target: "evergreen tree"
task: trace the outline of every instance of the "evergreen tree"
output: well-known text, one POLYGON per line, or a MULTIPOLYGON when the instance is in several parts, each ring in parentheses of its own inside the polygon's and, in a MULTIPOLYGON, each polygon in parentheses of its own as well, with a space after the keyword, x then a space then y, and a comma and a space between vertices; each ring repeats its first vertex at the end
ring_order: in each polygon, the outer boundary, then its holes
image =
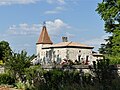
POLYGON ((120 57, 119 59, 120 55, 120 0, 103 0, 102 2, 98 4, 98 6, 96 10, 103 20, 104 20, 105 24, 104 26, 105 28, 106 33, 110 33, 112 35, 107 38, 109 39, 106 39, 106 44, 102 44, 101 48, 99 50, 100 53, 104 54, 109 58, 114 60, 112 61, 116 61, 114 62, 119 63, 120 61, 120 57))

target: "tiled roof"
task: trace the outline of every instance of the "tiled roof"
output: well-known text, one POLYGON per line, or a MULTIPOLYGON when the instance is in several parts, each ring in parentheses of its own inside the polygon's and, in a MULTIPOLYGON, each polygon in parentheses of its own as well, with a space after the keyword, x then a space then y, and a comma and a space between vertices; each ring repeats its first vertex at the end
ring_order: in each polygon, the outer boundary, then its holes
POLYGON ((89 48, 93 49, 95 47, 91 46, 90 46, 83 44, 75 42, 62 42, 57 44, 56 44, 48 46, 48 47, 47 46, 42 48, 54 48, 69 47, 78 47, 81 48, 79 47, 84 48, 89 48))
POLYGON ((43 26, 42 31, 39 38, 37 43, 35 44, 53 44, 52 41, 51 41, 49 36, 47 30, 46 26, 43 26))

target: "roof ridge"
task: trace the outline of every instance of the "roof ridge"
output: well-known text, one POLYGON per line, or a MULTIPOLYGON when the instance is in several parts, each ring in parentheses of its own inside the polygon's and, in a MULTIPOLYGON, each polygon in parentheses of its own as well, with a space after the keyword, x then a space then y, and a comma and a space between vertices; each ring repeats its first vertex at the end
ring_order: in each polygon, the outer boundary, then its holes
MULTIPOLYGON (((41 41, 43 42, 45 37, 45 31, 44 29, 43 36, 43 37, 41 41)), ((43 29, 47 27, 43 26, 43 29)))
POLYGON ((72 42, 71 40, 66 46, 69 46, 72 42))

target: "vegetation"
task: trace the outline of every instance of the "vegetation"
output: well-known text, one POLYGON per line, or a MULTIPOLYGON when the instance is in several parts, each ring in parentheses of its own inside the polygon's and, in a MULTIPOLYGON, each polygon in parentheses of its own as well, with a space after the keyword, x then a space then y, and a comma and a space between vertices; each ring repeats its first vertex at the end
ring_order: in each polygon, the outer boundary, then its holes
POLYGON ((10 84, 8 85, 13 84, 15 83, 15 81, 13 77, 12 77, 8 74, 4 73, 5 74, 0 74, 0 85, 3 84, 10 84))
POLYGON ((9 74, 10 72, 11 76, 15 78, 16 81, 18 78, 23 81, 24 77, 25 68, 29 68, 30 66, 30 60, 32 60, 32 57, 27 56, 27 52, 23 51, 19 52, 21 53, 12 53, 11 56, 10 55, 6 61, 5 66, 5 68, 8 72, 9 74))
POLYGON ((23 82, 25 78, 25 69, 30 67, 31 66, 31 62, 30 62, 34 57, 34 55, 30 56, 27 56, 27 52, 26 51, 22 51, 19 53, 17 53, 13 52, 9 45, 9 43, 5 41, 1 41, 0 43, 0 47, 1 51, 0 54, 1 62, 2 60, 4 64, 2 66, 6 67, 5 68, 5 74, 0 74, 0 81, 1 79, 0 83, 3 84, 13 84, 14 81, 15 83, 14 85, 20 86, 20 82, 23 82), (8 83, 11 82, 13 83, 8 83))
POLYGON ((44 71, 39 65, 35 66, 31 66, 30 68, 26 68, 26 79, 24 80, 27 80, 26 83, 19 83, 19 87, 21 85, 24 87, 26 87, 26 89, 35 90, 67 90, 71 89, 69 90, 113 90, 115 88, 118 90, 120 89, 119 87, 119 83, 118 83, 120 80, 116 73, 117 70, 113 68, 115 67, 112 66, 108 64, 110 63, 106 60, 102 61, 98 61, 98 62, 94 64, 94 66, 91 70, 92 74, 88 73, 84 73, 81 69, 80 71, 74 70, 69 70, 55 69, 48 71, 44 71), (103 67, 102 65, 103 63, 103 67))
POLYGON ((2 64, 5 68, 5 72, 4 74, 0 74, 0 85, 3 84, 13 85, 15 87, 25 90, 120 90, 120 78, 117 73, 117 67, 114 65, 110 65, 110 63, 112 63, 116 64, 120 63, 120 0, 103 0, 103 2, 98 4, 98 6, 96 10, 103 20, 104 20, 105 24, 105 29, 106 33, 110 33, 111 35, 106 40, 106 44, 102 44, 101 48, 99 49, 100 53, 104 54, 105 55, 107 59, 100 60, 96 62, 93 62, 93 67, 89 66, 90 73, 84 73, 82 69, 79 71, 74 68, 75 69, 70 70, 73 64, 70 60, 69 63, 64 65, 62 69, 53 68, 53 69, 48 71, 41 69, 43 68, 39 65, 34 65, 36 66, 31 65, 31 61, 34 57, 34 55, 30 56, 28 56, 26 51, 22 51, 18 53, 13 52, 9 45, 9 43, 5 41, 1 41, 0 44, 0 64, 2 64))
MULTIPOLYGON (((90 70, 91 73, 84 73, 82 69, 79 71, 74 69, 70 70, 72 64, 67 64, 69 65, 64 68, 60 69, 54 68, 51 70, 47 71, 42 69, 40 65, 38 65, 32 66, 30 62, 34 57, 35 56, 28 56, 27 53, 28 52, 22 51, 19 53, 15 53, 11 51, 10 46, 9 48, 11 54, 4 54, 4 59, 5 63, 4 65, 5 69, 5 73, 4 74, 0 74, 0 84, 5 84, 12 85, 15 87, 25 90, 111 90, 114 88, 116 88, 116 90, 119 90, 119 83, 120 79, 117 75, 115 67, 109 65, 109 60, 107 59, 102 60, 97 62, 97 63, 94 62, 93 67, 90 68, 91 72, 90 70)), ((8 45, 9 47, 9 44, 8 45)))
POLYGON ((6 62, 7 58, 12 54, 12 50, 11 49, 8 42, 4 41, 1 41, 0 44, 0 58, 1 64, 6 62))
POLYGON ((93 67, 90 67, 91 73, 84 73, 82 69, 79 71, 74 69, 72 70, 69 69, 72 67, 72 63, 69 63, 66 67, 61 69, 53 68, 53 70, 46 71, 42 69, 40 65, 32 66, 30 62, 34 57, 34 55, 32 56, 27 56, 27 52, 23 51, 22 51, 19 53, 15 53, 10 49, 9 44, 6 45, 9 47, 10 53, 7 53, 3 52, 4 62, 5 62, 4 66, 6 71, 5 72, 4 74, 0 74, 0 84, 11 84, 16 87, 25 90, 111 90, 115 88, 118 90, 120 89, 119 87, 119 83, 120 79, 117 74, 117 69, 113 66, 109 65, 109 61, 108 59, 104 59, 93 63, 93 67))
POLYGON ((111 61, 111 63, 120 63, 120 0, 103 0, 103 2, 98 4, 98 6, 96 10, 101 17, 104 21, 105 23, 105 27, 104 25, 106 33, 108 33, 111 35, 107 38, 109 39, 106 39, 106 44, 102 44, 100 50, 99 48, 100 53, 104 54, 107 57, 105 58, 109 58, 111 61))
POLYGON ((100 84, 100 86, 106 90, 108 90, 112 87, 109 86, 113 84, 112 81, 116 78, 118 77, 117 71, 117 67, 115 65, 111 65, 109 64, 109 60, 107 59, 104 59, 97 61, 97 65, 96 62, 93 62, 93 67, 94 67, 93 71, 99 84, 100 84))

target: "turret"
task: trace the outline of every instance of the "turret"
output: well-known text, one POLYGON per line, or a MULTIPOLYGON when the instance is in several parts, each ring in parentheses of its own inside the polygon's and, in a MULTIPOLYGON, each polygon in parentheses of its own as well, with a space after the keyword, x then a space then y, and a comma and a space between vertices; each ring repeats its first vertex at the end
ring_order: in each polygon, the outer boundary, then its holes
POLYGON ((41 33, 38 40, 36 44, 37 50, 37 55, 40 56, 40 54, 41 50, 44 45, 52 45, 53 44, 52 41, 51 41, 47 31, 47 29, 45 25, 43 25, 41 33))

